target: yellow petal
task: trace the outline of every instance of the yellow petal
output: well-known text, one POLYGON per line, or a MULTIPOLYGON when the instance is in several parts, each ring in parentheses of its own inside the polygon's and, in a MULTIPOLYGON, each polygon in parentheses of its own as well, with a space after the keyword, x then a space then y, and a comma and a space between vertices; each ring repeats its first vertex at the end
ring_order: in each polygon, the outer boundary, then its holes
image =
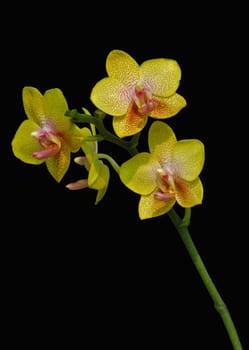
POLYGON ((114 116, 122 116, 127 112, 131 99, 127 90, 126 86, 122 83, 112 78, 105 78, 96 83, 91 92, 90 98, 92 102, 97 108, 101 110, 107 114, 114 116))
POLYGON ((161 162, 165 162, 170 161, 171 157, 172 151, 177 141, 174 133, 172 128, 167 124, 164 122, 160 121, 156 121, 151 124, 151 126, 149 130, 148 139, 150 152, 153 153, 156 158, 161 162))
POLYGON ((181 179, 179 184, 175 183, 176 187, 176 199, 180 206, 185 207, 185 208, 190 207, 201 204, 203 199, 203 192, 204 194, 203 186, 201 180, 198 178, 193 181, 189 182, 182 180, 181 179))
POLYGON ((57 88, 53 88, 55 89, 50 89, 46 91, 45 90, 44 99, 44 103, 46 114, 46 119, 48 120, 52 120, 56 126, 57 130, 66 131, 68 131, 72 123, 70 119, 71 118, 65 117, 65 113, 68 109, 68 105, 66 100, 61 90, 57 88))
POLYGON ((121 138, 134 135, 141 131, 147 123, 148 117, 142 117, 138 115, 136 115, 132 116, 132 120, 128 115, 125 115, 121 117, 114 117, 113 120, 113 128, 117 136, 121 138))
POLYGON ((154 59, 148 60, 142 63, 139 70, 140 72, 140 79, 148 83, 152 90, 153 95, 161 97, 167 97, 173 94, 177 89, 179 85, 181 77, 181 70, 178 63, 175 60, 171 59, 157 58, 159 59, 154 59))
MULTIPOLYGON (((102 161, 98 160, 98 168, 95 167, 94 171, 93 168, 92 170, 93 166, 90 168, 88 179, 88 184, 90 188, 94 189, 99 190, 105 187, 107 182, 105 177, 103 177, 103 174, 106 175, 105 170, 104 170, 106 166, 102 161), (93 172, 95 173, 91 175, 91 172, 93 172)), ((109 170, 108 166, 107 169, 109 170)))
POLYGON ((47 168, 49 172, 56 181, 59 182, 61 181, 68 169, 70 164, 70 151, 66 145, 62 144, 60 152, 55 155, 56 156, 50 157, 45 160, 47 168))
POLYGON ((173 207, 176 201, 174 198, 172 198, 166 201, 158 200, 154 198, 154 192, 146 196, 141 196, 139 203, 138 209, 139 213, 139 216, 141 220, 150 218, 157 217, 166 213, 173 207))
POLYGON ((103 198, 106 192, 108 187, 109 177, 110 176, 109 171, 109 169, 105 164, 102 168, 101 173, 101 178, 102 176, 105 180, 105 184, 106 183, 104 187, 103 187, 98 190, 95 202, 95 204, 98 204, 103 198))
POLYGON ((65 140, 69 147, 70 151, 74 153, 78 151, 82 145, 84 137, 82 134, 81 128, 80 128, 75 124, 71 123, 71 125, 66 134, 66 136, 65 140))
POLYGON ((187 105, 186 100, 180 95, 176 93, 166 98, 157 98, 156 100, 158 103, 157 107, 153 110, 150 114, 151 117, 161 119, 165 119, 173 116, 177 114, 183 108, 187 105))
POLYGON ((130 189, 135 192, 139 194, 144 194, 146 195, 150 193, 155 189, 156 185, 157 170, 160 166, 156 160, 152 159, 149 153, 142 152, 129 159, 129 160, 123 163, 120 168, 120 178, 123 183, 130 189))
POLYGON ((112 50, 107 57, 106 64, 106 69, 109 76, 121 82, 125 85, 130 85, 135 83, 139 78, 139 66, 137 62, 127 53, 121 50, 112 50))
POLYGON ((12 149, 15 156, 21 160, 26 163, 33 164, 40 164, 44 162, 44 160, 38 159, 33 157, 32 154, 37 151, 41 150, 42 148, 36 138, 32 137, 31 133, 39 128, 39 127, 36 123, 31 120, 26 120, 21 123, 21 124, 17 130, 12 141, 12 149))
POLYGON ((107 190, 109 182, 110 175, 110 171, 108 167, 100 160, 95 157, 95 159, 92 165, 91 165, 88 177, 88 185, 89 187, 98 191, 97 194, 95 202, 96 205, 103 198, 107 190))
POLYGON ((172 155, 172 165, 174 169, 178 176, 188 181, 191 181, 198 177, 203 167, 205 155, 204 154, 204 147, 203 143, 199 140, 195 139, 191 139, 187 140, 182 140, 178 141, 174 148, 172 155))
MULTIPOLYGON (((92 158, 92 162, 90 167, 88 177, 88 181, 89 187, 95 188, 98 189, 98 187, 93 187, 94 182, 96 186, 96 180, 98 179, 101 169, 102 162, 96 157, 96 156, 92 158)), ((100 187, 103 187, 103 184, 101 184, 101 177, 98 182, 100 185, 100 187)))
POLYGON ((22 92, 24 109, 26 114, 28 118, 32 120, 39 125, 40 125, 41 118, 42 120, 46 115, 46 113, 44 105, 44 101, 43 96, 38 89, 37 89, 33 87, 28 86, 24 87, 22 92))

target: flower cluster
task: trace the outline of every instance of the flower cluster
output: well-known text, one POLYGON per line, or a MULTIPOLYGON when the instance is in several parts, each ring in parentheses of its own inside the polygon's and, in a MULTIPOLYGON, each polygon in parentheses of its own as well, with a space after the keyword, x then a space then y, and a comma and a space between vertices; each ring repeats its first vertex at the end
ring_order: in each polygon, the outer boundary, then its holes
POLYGON ((216 309, 220 314, 230 338, 234 350, 243 350, 236 330, 228 310, 212 280, 189 234, 188 228, 191 208, 202 203, 204 190, 200 176, 205 160, 204 144, 199 139, 182 139, 178 140, 173 130, 165 120, 177 115, 187 104, 185 98, 177 92, 181 78, 181 69, 175 60, 167 58, 150 59, 140 65, 127 53, 121 50, 113 50, 107 55, 106 68, 107 75, 93 86, 89 97, 96 109, 92 114, 83 106, 81 112, 75 109, 69 110, 67 100, 59 88, 48 89, 43 95, 36 87, 24 86, 22 94, 24 110, 27 117, 20 125, 13 137, 11 144, 14 155, 23 162, 36 165, 45 164, 50 175, 59 183, 64 177, 70 166, 73 154, 73 161, 84 168, 85 177, 65 185, 68 190, 92 189, 97 191, 95 202, 97 204, 105 197, 110 181, 110 166, 116 171, 122 185, 139 196, 138 207, 138 215, 141 220, 157 217, 167 213, 178 232, 198 272, 212 299, 216 309), (127 160, 120 164, 110 155, 99 151, 99 141, 109 142, 124 149, 129 155, 127 160), (138 148, 141 132, 148 130, 148 142, 147 149, 139 152, 138 148), (175 203, 184 209, 184 215, 182 219, 174 209, 175 203), (106 116, 112 117, 112 131, 105 127, 106 116), (151 123, 145 128, 150 118, 151 123))
POLYGON ((185 98, 177 92, 181 78, 181 70, 179 65, 175 60, 167 58, 161 58, 146 60, 140 65, 127 53, 121 50, 112 50, 108 55, 106 61, 106 68, 107 76, 103 78, 94 85, 90 94, 90 100, 97 107, 93 115, 83 107, 81 112, 74 110, 69 110, 65 96, 59 88, 48 89, 43 95, 36 87, 28 86, 23 88, 23 104, 27 119, 22 122, 15 134, 12 141, 13 154, 22 161, 31 164, 37 164, 45 163, 50 174, 57 182, 61 181, 68 170, 70 165, 72 153, 83 153, 74 157, 74 161, 85 168, 88 174, 87 178, 67 184, 66 188, 73 190, 88 188, 97 190, 96 204, 102 200, 108 188, 110 173, 109 167, 103 161, 108 162, 118 174, 122 184, 132 191, 140 195, 138 207, 139 218, 143 220, 165 214, 177 203, 184 208, 189 208, 202 203, 203 195, 203 187, 199 176, 204 164, 204 145, 200 140, 194 139, 177 140, 172 128, 164 121, 179 113, 187 104, 185 98), (99 152, 98 141, 102 140, 114 143, 127 150, 130 156, 128 160, 119 165, 110 155, 99 152), (153 119, 148 132, 148 150, 138 153, 137 148, 140 133, 144 130, 149 118, 153 119), (106 129, 104 122, 106 115, 112 118, 113 133, 106 129))

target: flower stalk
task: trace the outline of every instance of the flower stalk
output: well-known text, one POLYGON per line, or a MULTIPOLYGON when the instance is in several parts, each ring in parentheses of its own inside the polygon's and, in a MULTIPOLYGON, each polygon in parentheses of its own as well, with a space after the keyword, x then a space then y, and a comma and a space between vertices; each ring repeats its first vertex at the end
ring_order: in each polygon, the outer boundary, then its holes
POLYGON ((94 116, 83 113, 79 113, 76 109, 66 111, 65 116, 70 117, 71 121, 75 123, 86 123, 95 125, 98 130, 100 136, 99 141, 104 141, 110 142, 122 148, 128 152, 131 156, 137 154, 137 147, 140 135, 140 133, 135 135, 129 140, 125 140, 120 138, 112 133, 106 128, 104 124, 104 120, 105 114, 97 110, 94 116))
POLYGON ((117 163, 112 157, 107 154, 102 153, 98 153, 98 159, 106 159, 111 165, 116 172, 118 175, 119 173, 120 167, 117 163))
POLYGON ((178 140, 172 128, 163 120, 176 116, 187 104, 186 99, 177 92, 181 78, 181 69, 177 61, 167 58, 150 59, 140 64, 127 53, 121 50, 112 50, 106 60, 106 76, 94 85, 90 94, 90 99, 97 109, 93 114, 83 107, 81 113, 76 109, 69 110, 67 100, 59 88, 48 89, 43 95, 37 88, 30 86, 24 87, 22 96, 26 119, 22 122, 14 135, 11 143, 14 155, 27 164, 39 165, 44 163, 52 177, 59 183, 67 172, 71 163, 72 155, 77 154, 73 161, 82 167, 88 176, 65 185, 70 190, 91 189, 97 192, 95 201, 97 205, 104 197, 108 189, 111 172, 105 161, 111 165, 118 175, 121 182, 130 190, 140 195, 138 206, 138 215, 142 221, 167 214, 180 236, 196 269, 200 276, 224 324, 234 350, 243 350, 237 331, 227 307, 212 280, 197 250, 189 232, 192 207, 202 204, 204 191, 200 176, 205 160, 205 147, 201 141, 193 138, 178 140), (108 154, 99 152, 98 144, 103 141, 107 141, 127 151, 131 157, 120 165, 108 154), (138 152, 138 146, 141 133, 150 118, 155 119, 148 130, 148 150, 138 152), (104 122, 107 115, 112 118, 112 131, 107 130, 104 122), (182 219, 174 209, 175 203, 185 210, 182 219), (76 125, 89 123, 88 127, 76 125))
POLYGON ((215 310, 217 310, 221 317, 231 342, 234 350, 243 350, 237 331, 228 309, 216 287, 213 282, 205 266, 193 241, 190 235, 189 231, 188 226, 190 222, 190 209, 186 209, 184 217, 182 221, 174 209, 171 209, 168 213, 168 215, 174 225, 182 240, 193 262, 195 267, 201 278, 208 292, 214 303, 215 310))

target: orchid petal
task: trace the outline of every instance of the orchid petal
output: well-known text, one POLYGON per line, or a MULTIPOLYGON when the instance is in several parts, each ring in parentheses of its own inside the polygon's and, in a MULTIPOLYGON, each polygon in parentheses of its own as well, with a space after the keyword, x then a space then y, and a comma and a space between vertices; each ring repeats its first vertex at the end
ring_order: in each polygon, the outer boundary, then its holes
POLYGON ((199 140, 195 139, 189 139, 187 140, 182 140, 177 142, 172 153, 172 166, 179 177, 180 177, 188 181, 191 181, 198 177, 203 167, 205 158, 204 151, 204 147, 203 143, 199 140))
POLYGON ((71 152, 74 153, 78 151, 79 151, 83 141, 82 129, 77 126, 77 125, 72 123, 68 130, 65 134, 65 137, 66 139, 71 152))
POLYGON ((160 160, 160 163, 162 163, 170 161, 171 157, 172 151, 177 141, 176 137, 173 131, 169 126, 169 125, 161 121, 156 121, 154 122, 153 122, 149 130, 148 139, 150 152, 153 153, 156 158, 160 160))
POLYGON ((95 156, 94 158, 93 156, 92 162, 89 163, 91 164, 90 166, 88 178, 88 182, 90 187, 92 187, 93 183, 95 183, 99 176, 101 167, 101 163, 99 159, 95 156))
POLYGON ((66 111, 68 110, 68 107, 67 102, 61 90, 57 88, 53 88, 55 89, 50 89, 45 92, 44 95, 44 103, 46 111, 46 119, 48 119, 55 124, 57 129, 61 131, 67 131, 71 124, 70 118, 64 116, 66 111))
POLYGON ((155 189, 156 185, 156 171, 160 166, 158 162, 151 157, 149 153, 143 152, 136 155, 127 161, 122 164, 120 168, 120 178, 123 183, 130 189, 135 192, 142 195, 146 195, 150 193, 155 189))
POLYGON ((141 131, 147 122, 148 118, 149 117, 142 117, 136 114, 133 115, 129 117, 125 115, 121 117, 113 117, 113 128, 117 136, 121 138, 134 135, 141 131))
POLYGON ((142 63, 139 69, 140 78, 148 84, 152 90, 153 95, 163 97, 167 97, 173 94, 178 88, 181 77, 181 70, 178 63, 175 60, 171 59, 157 58, 159 59, 151 59, 146 61, 142 63))
POLYGON ((139 66, 137 62, 127 53, 121 50, 112 50, 107 57, 106 64, 106 69, 109 76, 121 82, 125 85, 130 85, 135 82, 139 79, 139 66))
POLYGON ((185 208, 190 207, 201 204, 203 199, 203 192, 204 194, 203 186, 201 180, 198 178, 190 182, 188 182, 183 180, 177 181, 175 181, 176 189, 176 199, 180 206, 185 207, 185 208))
POLYGON ((17 130, 12 141, 12 147, 14 155, 18 158, 24 162, 31 164, 40 164, 44 162, 44 159, 38 159, 33 157, 32 154, 37 151, 42 149, 37 139, 31 136, 32 132, 36 130, 39 126, 34 122, 32 120, 28 119, 28 120, 23 121, 17 130))
POLYGON ((156 217, 164 214, 168 212, 174 205, 176 201, 175 198, 170 198, 170 199, 166 201, 162 201, 155 198, 155 192, 152 193, 146 196, 141 196, 138 207, 139 216, 141 220, 156 217))
POLYGON ((60 152, 55 155, 55 156, 47 158, 46 161, 46 165, 49 172, 57 182, 60 182, 63 177, 67 171, 69 167, 70 163, 70 151, 67 145, 63 143, 60 152))
POLYGON ((158 104, 157 103, 157 108, 154 109, 150 114, 151 117, 159 119, 164 119, 169 118, 176 115, 182 109, 187 105, 185 98, 180 95, 176 93, 168 97, 164 98, 157 97, 156 100, 158 104))
POLYGON ((104 164, 102 164, 100 168, 99 176, 95 183, 92 184, 91 188, 98 190, 95 202, 95 204, 97 204, 101 201, 105 194, 107 190, 110 176, 110 172, 108 167, 104 164))
POLYGON ((38 89, 30 86, 25 86, 27 87, 24 87, 22 92, 23 102, 24 109, 26 114, 29 119, 33 120, 36 124, 40 124, 41 120, 43 120, 46 116, 46 111, 45 109, 43 96, 38 89))
POLYGON ((131 101, 131 97, 129 96, 129 92, 126 87, 123 83, 115 79, 107 77, 103 79, 96 83, 91 92, 90 98, 93 103, 101 110, 110 115, 115 116, 122 116, 127 112, 129 105, 131 101))

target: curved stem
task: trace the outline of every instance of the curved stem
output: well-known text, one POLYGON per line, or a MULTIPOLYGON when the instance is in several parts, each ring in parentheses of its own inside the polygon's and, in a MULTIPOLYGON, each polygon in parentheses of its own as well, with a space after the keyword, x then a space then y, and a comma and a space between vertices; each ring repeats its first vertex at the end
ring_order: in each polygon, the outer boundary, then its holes
POLYGON ((214 303, 215 309, 217 310, 221 317, 230 339, 234 350, 243 350, 239 337, 234 324, 227 307, 221 297, 210 276, 199 254, 191 237, 189 233, 188 227, 190 220, 190 209, 186 209, 184 219, 182 221, 174 209, 172 209, 168 214, 171 220, 178 232, 193 262, 206 288, 214 303))
POLYGON ((112 157, 106 154, 102 153, 98 153, 97 155, 99 159, 104 159, 108 160, 108 161, 112 166, 115 171, 119 174, 119 171, 120 167, 112 157))
POLYGON ((104 140, 113 143, 126 150, 132 156, 137 154, 137 147, 140 135, 140 133, 135 135, 129 140, 125 140, 118 137, 114 134, 107 130, 105 126, 103 121, 105 116, 102 112, 98 111, 95 112, 95 116, 89 115, 84 113, 80 113, 75 109, 66 111, 65 116, 70 117, 73 122, 78 123, 84 123, 93 124, 98 129, 99 135, 96 135, 97 137, 100 136, 101 140, 104 140))

